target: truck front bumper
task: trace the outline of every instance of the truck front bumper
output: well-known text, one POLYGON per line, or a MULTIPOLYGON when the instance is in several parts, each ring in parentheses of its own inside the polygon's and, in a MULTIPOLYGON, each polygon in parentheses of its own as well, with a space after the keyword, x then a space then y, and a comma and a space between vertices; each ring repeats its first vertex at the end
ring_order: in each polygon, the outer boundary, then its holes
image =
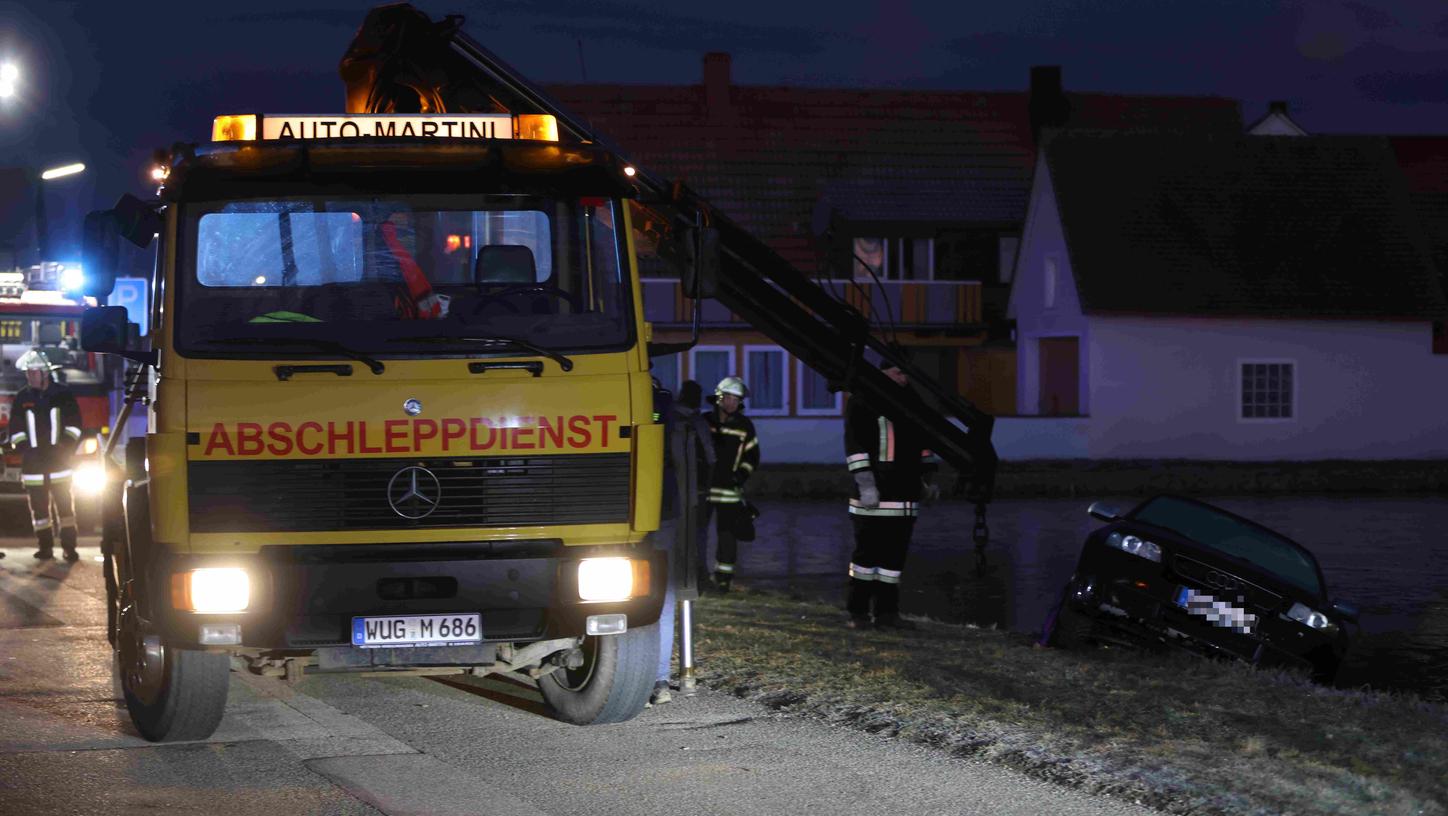
POLYGON ((149 577, 153 587, 168 588, 173 574, 206 567, 238 567, 247 571, 251 599, 245 611, 237 613, 196 613, 172 608, 170 592, 150 593, 155 601, 149 614, 169 647, 206 648, 199 637, 203 624, 235 624, 240 626, 240 648, 309 651, 326 647, 351 646, 353 617, 479 613, 483 642, 521 642, 583 635, 588 616, 623 613, 631 629, 656 623, 662 609, 666 564, 662 553, 647 546, 565 547, 558 541, 516 542, 268 547, 250 557, 158 554, 149 577), (578 597, 577 569, 581 559, 616 556, 649 562, 647 590, 621 602, 584 602, 578 597))

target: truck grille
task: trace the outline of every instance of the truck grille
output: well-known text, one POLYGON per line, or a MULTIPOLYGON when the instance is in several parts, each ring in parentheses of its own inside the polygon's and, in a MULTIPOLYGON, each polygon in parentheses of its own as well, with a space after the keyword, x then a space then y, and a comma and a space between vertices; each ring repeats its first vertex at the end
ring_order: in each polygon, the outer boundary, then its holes
POLYGON ((370 459, 189 462, 189 526, 196 533, 416 529, 462 527, 496 527, 625 522, 629 514, 629 454, 580 454, 531 457, 499 457, 460 459, 370 459), (402 502, 416 475, 420 496, 402 502))

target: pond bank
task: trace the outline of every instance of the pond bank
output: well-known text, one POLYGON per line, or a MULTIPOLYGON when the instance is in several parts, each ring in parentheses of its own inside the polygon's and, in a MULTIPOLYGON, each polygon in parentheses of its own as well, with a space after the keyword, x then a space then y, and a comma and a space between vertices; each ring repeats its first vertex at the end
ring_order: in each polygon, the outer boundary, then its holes
MULTIPOLYGON (((1002 462, 998 468, 996 498, 1045 497, 1141 496, 1164 492, 1215 495, 1345 494, 1397 494, 1448 493, 1448 460, 1336 460, 1269 462, 1178 460, 1112 460, 1035 460, 1002 462)), ((751 496, 781 498, 835 498, 849 494, 851 482, 843 465, 771 464, 766 460, 748 486, 751 496)), ((941 485, 948 493, 955 488, 955 475, 947 469, 941 485)))
POLYGON ((1033 776, 1094 792, 1109 793, 1179 814, 1362 813, 1447 814, 1448 708, 1410 695, 1337 690, 1310 685, 1303 677, 1177 655, 1145 655, 1113 649, 1074 653, 1035 648, 1023 634, 923 621, 915 632, 845 630, 839 609, 774 593, 749 591, 707 596, 697 604, 697 648, 701 684, 786 711, 1015 767, 1033 776))

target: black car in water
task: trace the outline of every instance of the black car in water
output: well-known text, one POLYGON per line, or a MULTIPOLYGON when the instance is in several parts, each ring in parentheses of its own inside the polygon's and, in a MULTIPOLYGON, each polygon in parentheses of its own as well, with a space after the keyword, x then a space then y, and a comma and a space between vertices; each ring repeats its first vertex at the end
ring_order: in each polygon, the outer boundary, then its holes
POLYGON ((1268 528, 1204 502, 1162 494, 1145 501, 1124 514, 1097 501, 1087 513, 1109 524, 1089 534, 1047 640, 1053 645, 1069 647, 1093 641, 1179 646, 1204 654, 1243 660, 1259 665, 1304 667, 1320 682, 1331 682, 1351 641, 1348 624, 1356 624, 1358 612, 1351 603, 1331 600, 1319 563, 1306 548, 1268 528))

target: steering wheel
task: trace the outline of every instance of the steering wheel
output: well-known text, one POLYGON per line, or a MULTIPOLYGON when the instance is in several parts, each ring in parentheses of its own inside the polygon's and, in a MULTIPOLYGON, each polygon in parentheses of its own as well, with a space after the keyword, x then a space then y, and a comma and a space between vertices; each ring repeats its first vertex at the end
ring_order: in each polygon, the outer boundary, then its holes
POLYGON ((502 299, 518 295, 535 294, 548 295, 567 302, 575 312, 583 311, 581 298, 575 293, 569 292, 550 284, 513 284, 491 293, 479 293, 471 314, 476 314, 488 305, 494 302, 502 301, 507 308, 515 313, 519 311, 516 306, 502 299))

